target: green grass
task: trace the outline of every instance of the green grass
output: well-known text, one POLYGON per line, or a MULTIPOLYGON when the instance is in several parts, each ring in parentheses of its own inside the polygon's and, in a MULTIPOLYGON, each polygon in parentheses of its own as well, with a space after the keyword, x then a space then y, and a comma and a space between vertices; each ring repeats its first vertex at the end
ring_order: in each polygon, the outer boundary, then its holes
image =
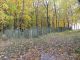
POLYGON ((76 48, 78 49, 75 49, 75 52, 79 54, 80 54, 80 48, 76 48))

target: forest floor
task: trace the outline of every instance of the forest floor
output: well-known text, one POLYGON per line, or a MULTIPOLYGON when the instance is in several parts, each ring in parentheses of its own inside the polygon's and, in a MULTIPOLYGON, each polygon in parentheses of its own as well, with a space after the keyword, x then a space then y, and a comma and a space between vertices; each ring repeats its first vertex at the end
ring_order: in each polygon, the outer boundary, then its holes
POLYGON ((5 41, 1 40, 0 41, 0 60, 80 60, 80 31, 68 31, 64 32, 56 33, 51 33, 43 36, 37 37, 39 38, 27 39, 10 39, 5 41))

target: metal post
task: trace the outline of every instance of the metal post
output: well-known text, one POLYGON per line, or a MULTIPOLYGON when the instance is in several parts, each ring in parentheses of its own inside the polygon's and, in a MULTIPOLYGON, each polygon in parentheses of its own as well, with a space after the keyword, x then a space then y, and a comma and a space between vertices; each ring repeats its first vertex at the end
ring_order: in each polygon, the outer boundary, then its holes
POLYGON ((38 37, 38 5, 36 8, 36 12, 35 10, 36 14, 36 25, 37 35, 38 37))

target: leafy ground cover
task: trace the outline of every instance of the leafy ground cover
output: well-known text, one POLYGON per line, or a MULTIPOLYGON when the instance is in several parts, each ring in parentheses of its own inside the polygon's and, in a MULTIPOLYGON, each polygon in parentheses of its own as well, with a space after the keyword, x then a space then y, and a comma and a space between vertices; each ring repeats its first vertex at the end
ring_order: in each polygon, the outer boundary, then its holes
POLYGON ((39 38, 27 39, 10 39, 6 41, 4 41, 0 40, 1 41, 0 44, 0 60, 80 60, 80 31, 68 31, 64 32, 56 33, 51 33, 43 36, 37 37, 39 38))

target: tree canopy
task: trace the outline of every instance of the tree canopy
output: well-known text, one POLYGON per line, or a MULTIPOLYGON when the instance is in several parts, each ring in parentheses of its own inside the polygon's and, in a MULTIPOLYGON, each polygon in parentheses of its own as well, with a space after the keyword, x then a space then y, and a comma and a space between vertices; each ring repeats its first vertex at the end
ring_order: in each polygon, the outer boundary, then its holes
MULTIPOLYGON (((50 24, 50 26, 53 27, 58 27, 56 26, 60 27, 64 27, 64 23, 66 27, 68 25, 68 21, 70 25, 73 21, 74 23, 78 20, 79 20, 80 7, 78 3, 79 1, 80 3, 80 0, 76 1, 78 0, 67 0, 69 1, 65 0, 0 0, 0 27, 4 27, 2 26, 4 25, 5 27, 12 28, 16 29, 21 27, 22 29, 26 29, 27 27, 27 29, 32 27, 36 27, 36 21, 38 26, 38 27, 42 27, 40 26, 46 27, 47 23, 51 23, 50 24), (49 22, 46 21, 47 18, 49 21, 49 22), (48 17, 46 14, 47 14, 48 11, 48 17), (48 10, 47 12, 47 7, 48 9, 48 10), (48 4, 48 7, 47 6, 48 4)), ((0 28, 1 29, 3 28, 0 28)))

